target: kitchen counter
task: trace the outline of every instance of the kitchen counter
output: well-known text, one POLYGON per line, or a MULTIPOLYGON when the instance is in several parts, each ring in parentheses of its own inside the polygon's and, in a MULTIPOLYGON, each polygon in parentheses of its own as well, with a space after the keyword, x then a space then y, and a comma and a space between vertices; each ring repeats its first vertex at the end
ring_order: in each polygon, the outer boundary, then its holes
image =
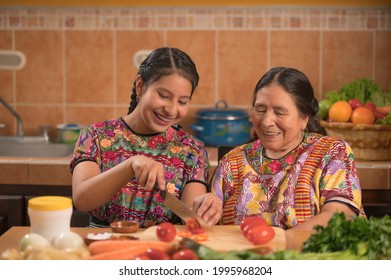
MULTIPOLYGON (((26 234, 30 232, 30 227, 15 226, 10 229, 0 236, 0 255, 5 249, 12 248, 18 248, 19 244, 19 240, 26 234)), ((285 235, 285 239, 286 249, 293 249, 300 250, 302 245, 314 231, 298 231, 293 235, 285 235)), ((84 238, 88 233, 107 232, 111 232, 111 230, 107 228, 94 228, 76 227, 72 227, 70 230, 77 233, 84 238)), ((219 227, 224 227, 223 225, 219 227)))
MULTIPOLYGON (((5 157, 0 157, 0 185, 8 184, 41 185, 71 186, 71 174, 69 170, 69 163, 72 157, 56 158, 39 158, 5 157)), ((360 179, 363 183, 363 188, 391 188, 391 179, 389 175, 391 172, 391 161, 357 161, 356 165, 359 173, 360 179)), ((217 165, 217 147, 207 147, 210 164, 212 168, 211 175, 214 169, 217 165)))
POLYGON ((14 184, 37 185, 71 185, 71 174, 69 170, 69 164, 72 157, 54 158, 44 158, 0 157, 0 184, 14 184))

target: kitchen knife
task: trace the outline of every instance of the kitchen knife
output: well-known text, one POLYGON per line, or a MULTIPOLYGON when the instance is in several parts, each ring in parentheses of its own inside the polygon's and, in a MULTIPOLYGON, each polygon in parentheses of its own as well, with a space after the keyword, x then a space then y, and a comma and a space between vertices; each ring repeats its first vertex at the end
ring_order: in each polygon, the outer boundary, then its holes
MULTIPOLYGON (((185 223, 188 218, 192 217, 196 219, 204 230, 211 231, 211 226, 210 226, 195 212, 191 209, 184 203, 172 194, 167 191, 163 191, 159 190, 161 195, 164 200, 164 205, 179 217, 180 217, 185 223)), ((154 187, 157 188, 159 187, 154 187)))

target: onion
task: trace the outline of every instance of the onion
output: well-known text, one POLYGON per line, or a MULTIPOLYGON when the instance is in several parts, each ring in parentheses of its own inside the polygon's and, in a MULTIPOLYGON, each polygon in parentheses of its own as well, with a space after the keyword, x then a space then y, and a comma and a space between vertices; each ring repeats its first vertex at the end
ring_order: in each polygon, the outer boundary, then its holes
POLYGON ((72 251, 80 248, 84 246, 84 241, 81 236, 76 233, 72 232, 65 232, 53 238, 52 243, 53 246, 59 249, 67 251, 72 251))
POLYGON ((19 242, 19 248, 21 252, 23 252, 31 249, 34 247, 46 247, 50 246, 50 243, 42 236, 38 234, 34 233, 29 233, 25 235, 24 235, 20 241, 19 242))

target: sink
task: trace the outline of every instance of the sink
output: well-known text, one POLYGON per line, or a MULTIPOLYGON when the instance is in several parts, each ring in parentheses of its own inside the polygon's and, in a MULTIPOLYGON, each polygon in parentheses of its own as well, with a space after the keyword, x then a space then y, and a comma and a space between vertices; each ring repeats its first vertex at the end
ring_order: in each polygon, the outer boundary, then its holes
POLYGON ((43 137, 22 137, 24 138, 2 136, 0 139, 0 157, 66 157, 71 156, 74 150, 74 145, 65 144, 59 143, 46 142, 43 137))
POLYGON ((11 143, 47 143, 48 141, 45 137, 41 136, 25 136, 21 137, 15 136, 0 136, 0 144, 4 142, 11 143))

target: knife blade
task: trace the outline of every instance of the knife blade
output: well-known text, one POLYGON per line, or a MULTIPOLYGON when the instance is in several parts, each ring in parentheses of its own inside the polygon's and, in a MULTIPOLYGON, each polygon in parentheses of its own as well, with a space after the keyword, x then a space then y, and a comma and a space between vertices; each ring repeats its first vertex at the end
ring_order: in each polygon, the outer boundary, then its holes
POLYGON ((195 218, 199 223, 204 230, 208 231, 212 231, 211 226, 210 226, 195 212, 187 206, 187 205, 172 194, 167 191, 163 191, 159 190, 161 195, 164 199, 163 204, 174 213, 184 221, 191 217, 195 218))

